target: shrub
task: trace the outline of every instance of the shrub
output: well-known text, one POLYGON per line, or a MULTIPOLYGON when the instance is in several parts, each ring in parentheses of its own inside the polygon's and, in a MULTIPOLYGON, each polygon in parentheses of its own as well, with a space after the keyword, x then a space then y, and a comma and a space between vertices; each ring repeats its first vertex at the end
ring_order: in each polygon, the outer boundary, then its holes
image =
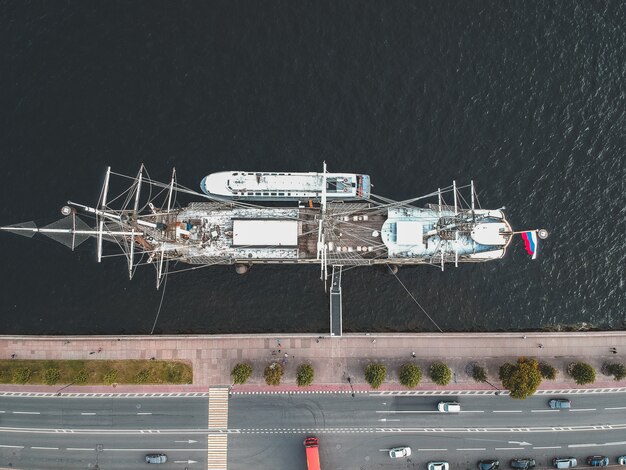
POLYGON ((279 385, 284 372, 283 367, 279 363, 273 362, 266 367, 264 371, 264 375, 267 385, 279 385))
POLYGON ((539 365, 540 374, 544 379, 553 380, 556 378, 557 373, 557 369, 551 365, 546 363, 541 362, 539 365))
POLYGON ((570 374, 577 384, 582 385, 592 383, 594 383, 596 378, 596 373, 594 368, 590 365, 586 363, 580 362, 576 362, 578 363, 573 363, 568 366, 568 373, 570 374))
POLYGON ((314 371, 313 367, 309 364, 301 364, 297 370, 297 374, 296 381, 298 386, 310 386, 314 379, 314 371))
POLYGON ((452 377, 452 373, 449 367, 445 364, 441 362, 434 362, 430 367, 429 371, 429 375, 432 381, 437 384, 443 386, 447 385, 450 381, 452 377))
POLYGON ((407 363, 401 366, 399 376, 400 383, 408 388, 414 388, 418 385, 422 378, 422 372, 419 366, 411 363, 407 363))
POLYGON ((78 371, 78 373, 74 376, 73 381, 73 383, 78 384, 82 384, 86 383, 89 377, 89 375, 86 369, 82 369, 78 371))
POLYGON ((485 368, 479 365, 474 365, 472 372, 472 376, 475 381, 478 382, 483 383, 487 382, 487 374, 485 368))
POLYGON ((49 385, 53 385, 57 383, 60 378, 61 374, 59 369, 55 368, 48 368, 43 371, 43 380, 45 384, 49 385))
POLYGON ((233 368, 231 372, 231 376, 234 384, 245 384, 251 375, 253 370, 252 365, 245 363, 237 363, 233 368))
POLYGON ((134 380, 134 382, 138 384, 143 384, 149 382, 151 377, 151 371, 148 369, 142 369, 135 375, 134 380))
POLYGON ((602 367, 602 372, 606 375, 612 375, 616 381, 622 380, 626 375, 626 367, 621 363, 604 363, 602 367))
POLYGON ((118 375, 118 371, 114 369, 112 369, 105 373, 101 381, 105 384, 110 385, 117 382, 118 375))
POLYGON ((369 383, 372 388, 377 389, 381 386, 386 377, 386 368, 383 364, 371 363, 365 367, 364 373, 365 375, 365 380, 369 383))
POLYGON ((505 363, 501 366, 499 372, 499 376, 503 386, 509 390, 511 398, 520 399, 524 399, 534 394, 541 382, 541 375, 538 362, 534 359, 519 357, 516 364, 505 363))
POLYGON ((12 382, 16 384, 24 384, 28 382, 32 374, 31 369, 23 367, 19 367, 21 368, 17 368, 13 371, 12 378, 12 382))

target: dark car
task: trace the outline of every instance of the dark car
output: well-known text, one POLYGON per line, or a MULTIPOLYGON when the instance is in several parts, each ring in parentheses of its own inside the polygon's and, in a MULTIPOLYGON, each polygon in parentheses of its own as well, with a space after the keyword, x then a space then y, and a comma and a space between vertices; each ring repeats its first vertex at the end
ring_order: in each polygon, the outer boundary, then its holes
POLYGON ((519 458, 511 460, 510 464, 512 468, 525 470, 530 469, 536 466, 536 463, 534 459, 528 458, 519 458))
POLYGON ((568 399, 550 399, 548 403, 551 409, 567 409, 571 408, 571 401, 568 399))
POLYGON ((167 456, 164 454, 146 454, 145 459, 146 463, 153 464, 159 464, 166 463, 167 461, 167 456))
POLYGON ((478 462, 478 469, 481 470, 497 470, 499 467, 499 461, 497 460, 482 460, 478 462))
POLYGON ((608 457, 604 456, 591 456, 587 458, 587 463, 589 466, 598 467, 604 467, 609 465, 609 461, 608 457))

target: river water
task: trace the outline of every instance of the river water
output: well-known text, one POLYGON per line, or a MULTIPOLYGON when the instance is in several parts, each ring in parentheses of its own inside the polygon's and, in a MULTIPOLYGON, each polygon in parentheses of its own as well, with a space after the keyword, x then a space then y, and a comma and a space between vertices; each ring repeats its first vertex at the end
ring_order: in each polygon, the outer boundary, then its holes
MULTIPOLYGON (((548 328, 586 323, 598 328, 626 327, 625 254, 626 3, 619 1, 590 2, 492 1, 459 2, 435 0, 415 2, 236 2, 3 2, 0 6, 0 136, 0 151, 4 176, 1 187, 0 225, 34 220, 41 225, 58 219, 58 210, 68 199, 95 205, 107 164, 120 173, 134 174, 143 161, 154 179, 168 180, 171 168, 176 166, 179 183, 196 189, 204 174, 225 170, 316 171, 325 159, 330 170, 371 174, 375 194, 401 200, 474 179, 483 208, 504 207, 514 229, 545 228, 550 231, 537 260, 530 260, 518 239, 504 260, 440 270, 426 266, 401 269, 398 277, 442 331, 487 331, 548 328)), ((2 259, 0 298, 3 333, 131 334, 151 332, 162 296, 154 287, 154 270, 145 267, 129 282, 124 259, 115 258, 96 264, 94 243, 85 243, 75 253, 49 240, 0 234, 2 259)), ((237 276, 231 267, 215 267, 169 277, 155 333, 276 332, 328 332, 328 298, 316 267, 254 267, 247 276, 237 276)), ((437 331, 395 278, 375 268, 349 269, 343 277, 344 331, 437 331)))

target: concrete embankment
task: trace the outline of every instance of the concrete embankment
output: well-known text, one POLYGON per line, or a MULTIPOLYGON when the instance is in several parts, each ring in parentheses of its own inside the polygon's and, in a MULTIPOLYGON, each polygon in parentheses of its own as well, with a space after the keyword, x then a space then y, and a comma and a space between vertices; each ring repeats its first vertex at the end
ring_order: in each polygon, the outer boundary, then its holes
MULTIPOLYGON (((626 386, 626 381, 618 382, 600 373, 603 362, 622 362, 626 356, 626 331, 604 332, 495 333, 352 334, 338 338, 307 334, 267 335, 113 336, 0 336, 0 356, 5 358, 28 359, 72 359, 87 360, 110 359, 139 359, 180 360, 193 364, 194 384, 184 386, 117 386, 116 392, 139 391, 206 391, 209 386, 231 385, 230 371, 237 362, 248 362, 255 367, 248 385, 238 386, 234 390, 282 390, 295 389, 295 370, 303 362, 311 363, 315 370, 314 390, 350 390, 350 385, 356 390, 370 390, 363 378, 363 368, 369 361, 381 362, 387 366, 388 378, 381 390, 403 390, 397 381, 397 368, 404 363, 413 361, 422 366, 424 373, 431 361, 440 360, 448 364, 454 372, 451 384, 446 387, 439 387, 429 382, 426 372, 418 390, 446 390, 493 389, 489 384, 476 384, 467 372, 468 364, 475 362, 486 368, 492 383, 498 386, 497 375, 499 366, 520 356, 535 357, 556 367, 560 371, 556 381, 544 381, 542 389, 578 388, 565 371, 567 364, 578 359, 587 362, 597 369, 597 381, 594 387, 613 387, 626 386), (283 362, 285 367, 284 385, 278 388, 265 386, 262 375, 263 367, 272 362, 283 362)), ((0 385, 0 390, 51 390, 59 387, 0 385)), ((104 389, 111 391, 111 387, 71 387, 72 391, 104 389)))

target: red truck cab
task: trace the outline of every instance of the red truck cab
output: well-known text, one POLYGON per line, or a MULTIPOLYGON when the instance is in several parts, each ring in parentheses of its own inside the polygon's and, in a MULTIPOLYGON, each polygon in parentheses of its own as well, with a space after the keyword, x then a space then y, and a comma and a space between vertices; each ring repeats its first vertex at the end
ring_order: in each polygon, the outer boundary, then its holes
POLYGON ((304 443, 306 454, 308 470, 321 470, 319 456, 319 442, 318 438, 314 437, 309 437, 305 439, 304 443))

